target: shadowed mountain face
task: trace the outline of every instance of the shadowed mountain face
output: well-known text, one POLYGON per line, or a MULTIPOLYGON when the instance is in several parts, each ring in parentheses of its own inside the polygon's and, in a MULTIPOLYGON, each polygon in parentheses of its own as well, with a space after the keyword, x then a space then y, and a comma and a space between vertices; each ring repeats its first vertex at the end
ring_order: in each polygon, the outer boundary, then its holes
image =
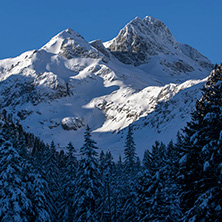
POLYGON ((14 119, 20 121, 24 128, 48 142, 52 140, 65 146, 68 141, 73 141, 77 148, 82 145, 84 127, 88 125, 93 128, 99 144, 105 149, 113 148, 116 153, 120 152, 121 134, 111 133, 117 131, 121 131, 133 122, 138 122, 137 127, 140 131, 140 144, 145 144, 148 133, 152 132, 152 138, 160 137, 162 139, 171 132, 173 138, 179 128, 183 126, 183 121, 189 119, 189 113, 192 109, 194 101, 199 97, 197 90, 202 86, 203 80, 209 73, 212 65, 208 59, 203 56, 196 50, 189 46, 177 42, 167 27, 159 20, 147 16, 142 20, 137 17, 125 26, 116 38, 103 44, 101 40, 96 40, 89 43, 79 34, 69 28, 58 34, 40 49, 26 52, 15 58, 0 60, 0 109, 4 109, 13 114, 14 119), (150 120, 151 116, 155 116, 155 124, 147 124, 143 119, 150 120), (175 113, 167 118, 163 115, 171 112, 175 113), (164 130, 156 130, 157 126, 163 126, 164 130), (186 89, 186 99, 182 98, 185 94, 186 89), (175 108, 174 104, 178 104, 175 108))

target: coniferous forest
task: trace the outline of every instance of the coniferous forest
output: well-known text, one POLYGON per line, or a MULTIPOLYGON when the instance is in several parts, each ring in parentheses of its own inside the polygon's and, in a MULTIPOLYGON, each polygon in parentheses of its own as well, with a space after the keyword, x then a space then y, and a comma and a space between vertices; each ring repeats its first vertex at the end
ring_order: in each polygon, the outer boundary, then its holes
POLYGON ((20 124, 13 121, 13 117, 4 110, 1 115, 0 131, 0 221, 4 222, 15 221, 34 221, 38 222, 49 221, 62 221, 89 222, 104 221, 108 222, 159 221, 173 222, 182 221, 221 221, 222 214, 222 75, 222 65, 215 66, 202 91, 202 96, 191 115, 192 119, 177 137, 177 141, 164 144, 160 141, 156 141, 154 145, 146 150, 141 161, 136 153, 136 145, 133 138, 133 124, 128 129, 128 133, 126 138, 123 157, 119 157, 119 161, 114 161, 111 152, 99 152, 96 143, 92 137, 90 129, 87 125, 84 136, 84 142, 77 156, 74 144, 67 141, 67 150, 58 152, 53 140, 49 145, 44 143, 32 134, 25 132, 20 124))

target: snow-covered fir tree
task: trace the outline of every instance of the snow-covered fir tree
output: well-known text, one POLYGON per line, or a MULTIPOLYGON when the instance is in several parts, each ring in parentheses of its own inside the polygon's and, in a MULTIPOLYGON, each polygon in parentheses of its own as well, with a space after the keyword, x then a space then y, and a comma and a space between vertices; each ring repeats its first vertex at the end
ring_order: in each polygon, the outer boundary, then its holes
POLYGON ((173 161, 173 157, 169 160, 168 158, 173 149, 173 145, 171 142, 167 150, 163 143, 156 142, 152 148, 152 152, 145 151, 143 161, 143 170, 139 177, 137 187, 137 206, 138 210, 137 215, 137 221, 179 221, 181 216, 179 196, 177 194, 179 191, 179 186, 177 186, 172 176, 173 175, 170 163, 173 161))
POLYGON ((37 170, 33 168, 33 166, 29 163, 30 164, 26 164, 25 171, 24 180, 28 196, 29 196, 32 203, 32 215, 30 221, 36 221, 40 222, 42 221, 46 222, 53 221, 54 219, 54 208, 53 197, 48 183, 37 170))
POLYGON ((221 143, 222 121, 222 67, 220 64, 216 69, 212 71, 210 76, 203 90, 203 96, 196 104, 196 109, 192 114, 192 119, 184 130, 185 135, 181 147, 181 151, 183 155, 180 161, 180 174, 182 190, 181 195, 182 205, 185 216, 183 218, 184 221, 220 221, 222 216, 222 205, 221 198, 222 194, 221 185, 221 177, 222 155, 221 143))
POLYGON ((121 156, 119 156, 119 159, 117 163, 116 164, 113 179, 114 182, 113 187, 113 191, 112 196, 113 194, 112 211, 111 209, 112 217, 112 221, 123 221, 123 207, 125 202, 125 198, 127 194, 127 192, 125 189, 126 181, 124 177, 124 168, 121 156))
POLYGON ((80 151, 81 159, 79 162, 79 166, 77 171, 76 188, 73 206, 74 216, 73 221, 80 221, 82 222, 87 221, 91 222, 100 221, 102 216, 101 208, 102 202, 101 192, 100 194, 102 184, 100 178, 99 164, 97 157, 98 155, 97 150, 96 143, 91 137, 91 130, 87 125, 84 137, 84 143, 80 151))
POLYGON ((124 190, 123 203, 122 207, 121 220, 119 221, 123 221, 126 220, 131 221, 135 219, 136 213, 136 186, 138 170, 138 162, 140 162, 137 157, 136 150, 136 148, 133 136, 133 129, 131 124, 128 128, 128 131, 127 136, 125 141, 124 158, 124 171, 123 178, 124 184, 122 189, 124 190))
POLYGON ((133 137, 133 129, 131 125, 128 127, 128 131, 127 136, 125 141, 124 158, 124 164, 127 171, 131 173, 135 171, 135 167, 137 159, 136 149, 135 144, 133 137))
POLYGON ((78 163, 77 164, 77 159, 75 155, 76 151, 72 143, 70 142, 69 142, 66 148, 67 148, 67 154, 64 158, 65 163, 64 163, 63 167, 60 168, 61 174, 62 185, 61 186, 61 200, 58 215, 59 213, 59 220, 64 221, 72 221, 73 217, 72 207, 75 193, 76 174, 78 163))
POLYGON ((1 138, 0 151, 0 170, 1 168, 0 175, 0 221, 6 222, 10 221, 19 222, 26 221, 30 221, 32 213, 32 203, 30 199, 27 194, 26 185, 23 180, 22 158, 10 142, 5 142, 3 138, 1 138))
POLYGON ((115 192, 115 186, 116 182, 115 177, 115 163, 113 162, 113 158, 111 152, 109 151, 108 150, 105 154, 102 150, 100 154, 100 159, 99 163, 100 165, 101 181, 103 185, 101 188, 102 200, 102 221, 111 221, 114 216, 115 192))
POLYGON ((5 117, 3 122, 1 122, 0 134, 1 138, 0 161, 0 188, 0 195, 1 221, 52 221, 53 215, 52 208, 53 210, 52 198, 47 181, 45 181, 36 169, 32 167, 33 159, 27 152, 28 143, 26 145, 26 139, 28 136, 18 124, 11 124, 11 120, 5 117))
POLYGON ((54 220, 57 220, 58 216, 58 210, 61 200, 61 190, 62 192, 61 185, 62 181, 61 180, 61 172, 59 168, 58 155, 58 153, 56 151, 56 147, 53 141, 52 141, 49 147, 46 146, 46 147, 43 153, 42 152, 41 163, 41 167, 40 171, 43 176, 43 178, 45 178, 49 184, 50 190, 52 194, 53 199, 54 209, 53 216, 54 214, 54 220))
POLYGON ((145 221, 156 221, 163 220, 164 217, 163 212, 164 205, 163 204, 164 200, 163 195, 163 184, 164 176, 162 170, 165 164, 164 162, 166 153, 166 149, 164 145, 156 141, 152 148, 152 152, 148 155, 146 152, 146 160, 144 157, 144 161, 147 161, 145 165, 149 168, 145 168, 143 173, 139 179, 139 184, 137 192, 138 194, 137 199, 137 203, 139 210, 138 220, 145 221))

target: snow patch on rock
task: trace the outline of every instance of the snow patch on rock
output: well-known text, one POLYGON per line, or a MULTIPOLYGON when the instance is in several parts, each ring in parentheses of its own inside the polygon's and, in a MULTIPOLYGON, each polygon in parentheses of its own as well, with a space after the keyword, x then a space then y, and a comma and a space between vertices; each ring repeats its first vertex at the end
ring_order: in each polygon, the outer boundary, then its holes
POLYGON ((75 117, 65 117, 67 118, 63 118, 61 122, 61 124, 64 130, 76 130, 84 126, 85 126, 85 124, 83 118, 75 117))

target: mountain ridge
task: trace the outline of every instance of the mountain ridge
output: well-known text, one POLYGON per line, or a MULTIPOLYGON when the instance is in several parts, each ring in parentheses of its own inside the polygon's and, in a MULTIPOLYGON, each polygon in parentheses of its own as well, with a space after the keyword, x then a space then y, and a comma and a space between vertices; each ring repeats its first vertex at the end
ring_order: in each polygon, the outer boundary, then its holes
MULTIPOLYGON (((155 55, 145 50, 149 60, 145 60, 140 64, 125 64, 113 53, 108 44, 96 39, 88 43, 81 35, 69 28, 59 33, 38 50, 26 52, 15 58, 0 60, 0 109, 6 109, 15 119, 21 123, 26 130, 34 133, 47 142, 54 140, 62 146, 71 140, 78 148, 82 142, 82 137, 86 124, 92 128, 99 144, 105 149, 114 149, 118 153, 118 144, 121 144, 121 131, 134 122, 140 124, 142 128, 146 129, 146 125, 139 119, 147 117, 152 113, 159 114, 156 108, 158 104, 170 102, 176 96, 182 100, 183 90, 190 91, 192 96, 188 98, 197 98, 197 93, 192 88, 203 82, 209 73, 212 64, 196 50, 189 46, 176 42, 169 30, 160 20, 146 17, 142 20, 137 18, 127 24, 144 28, 144 34, 140 40, 142 45, 149 39, 157 41, 151 50, 158 49, 155 55), (165 53, 168 49, 173 49, 169 53, 165 53), (108 142, 103 143, 106 137, 108 142)), ((175 109, 182 115, 189 119, 188 111, 179 111, 185 105, 185 101, 177 107, 172 106, 171 112, 175 109)), ((169 124, 176 121, 173 116, 170 120, 162 119, 169 124)), ((188 110, 192 111, 193 101, 189 103, 188 110)), ((182 119, 178 119, 178 125, 183 126, 182 119)), ((137 53, 141 54, 139 45, 137 53)), ((158 132, 161 138, 165 135, 158 132)), ((135 47, 134 41, 130 46, 135 47)), ((117 37, 112 42, 117 42, 117 37)), ((141 147, 141 152, 146 148, 141 147)), ((176 126, 174 131, 179 130, 176 126)), ((119 45, 125 43, 120 41, 119 45)), ((180 118, 176 114, 175 118, 180 118)))

